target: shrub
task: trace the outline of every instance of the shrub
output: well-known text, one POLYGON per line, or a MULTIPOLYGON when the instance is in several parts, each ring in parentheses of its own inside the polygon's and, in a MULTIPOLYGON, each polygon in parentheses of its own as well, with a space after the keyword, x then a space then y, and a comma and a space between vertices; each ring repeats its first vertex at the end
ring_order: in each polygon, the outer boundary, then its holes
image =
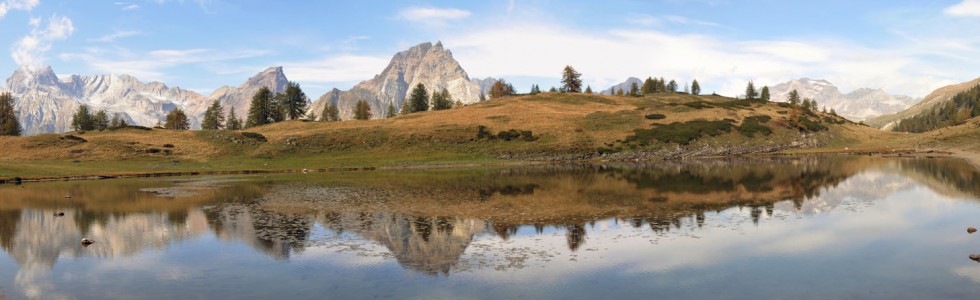
POLYGON ((147 148, 145 152, 151 154, 161 153, 161 149, 155 148, 147 148))
POLYGON ((666 117, 665 115, 661 114, 647 114, 649 115, 645 115, 645 117, 646 119, 655 120, 665 119, 666 117))
POLYGON ((262 134, 251 132, 241 132, 241 135, 247 138, 248 138, 262 142, 267 142, 267 139, 262 134))
POLYGON ((770 121, 771 117, 763 115, 759 116, 752 116, 744 118, 742 123, 737 130, 743 135, 750 137, 754 137, 756 133, 760 133, 764 136, 772 135, 772 130, 767 126, 763 125, 770 121))
POLYGON ((829 130, 829 128, 817 122, 813 121, 808 118, 800 116, 798 121, 796 125, 799 130, 806 132, 813 132, 829 130))
POLYGON ((68 140, 73 141, 85 143, 87 140, 83 138, 73 135, 65 135, 60 137, 60 139, 64 140, 68 140))
POLYGON ((509 141, 520 138, 521 137, 521 133, 514 129, 510 129, 512 130, 498 132, 497 137, 498 138, 505 141, 509 141))
POLYGON ((172 144, 165 144, 161 147, 166 148, 174 148, 174 145, 172 144))
POLYGON ((488 127, 479 124, 478 129, 477 138, 478 140, 487 139, 491 139, 493 138, 493 134, 489 131, 488 127))
POLYGON ((533 136, 533 132, 531 131, 521 131, 521 138, 525 141, 535 141, 539 139, 538 137, 533 136))
POLYGON ((713 108, 714 106, 708 104, 708 103, 701 101, 694 101, 696 102, 692 102, 684 103, 685 106, 691 107, 697 109, 713 108))
POLYGON ((676 122, 650 129, 637 129, 634 134, 627 137, 625 143, 637 143, 641 145, 648 145, 650 141, 656 140, 665 143, 675 143, 685 145, 706 135, 711 136, 715 136, 730 132, 735 127, 732 123, 725 121, 691 121, 683 123, 676 122))

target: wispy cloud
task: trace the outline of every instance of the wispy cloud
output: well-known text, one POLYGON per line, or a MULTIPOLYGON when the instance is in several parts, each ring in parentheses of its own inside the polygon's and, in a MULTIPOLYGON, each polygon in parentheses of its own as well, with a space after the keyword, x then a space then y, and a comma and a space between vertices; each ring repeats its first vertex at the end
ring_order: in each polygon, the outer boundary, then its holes
POLYGON ((470 16, 471 12, 465 10, 453 8, 418 7, 417 7, 411 7, 401 11, 398 15, 399 20, 400 19, 432 26, 439 26, 444 25, 449 21, 464 19, 470 16))
POLYGON ((39 0, 5 0, 0 3, 0 18, 2 18, 11 10, 19 10, 30 11, 39 4, 39 0))
POLYGON ((113 43, 117 40, 120 39, 135 36, 142 34, 141 31, 129 30, 127 31, 116 31, 110 34, 99 37, 100 38, 89 39, 90 42, 113 43))
POLYGON ((162 49, 139 53, 135 53, 125 48, 118 47, 109 49, 101 48, 89 48, 79 53, 63 53, 58 57, 65 61, 83 61, 92 68, 101 72, 116 74, 128 74, 144 80, 155 80, 162 81, 168 78, 166 70, 172 68, 189 65, 195 65, 207 68, 213 64, 221 64, 226 62, 258 57, 268 55, 270 51, 249 49, 232 51, 209 49, 162 49))
POLYGON ((291 80, 312 83, 350 83, 368 79, 375 75, 387 65, 390 59, 390 56, 375 56, 342 54, 340 55, 330 56, 315 60, 290 62, 280 63, 291 80))
POLYGON ((964 0, 957 4, 947 7, 944 11, 945 14, 955 16, 966 16, 975 17, 980 16, 980 0, 964 0))
POLYGON ((184 4, 189 2, 193 3, 197 5, 204 11, 208 13, 212 13, 213 1, 211 0, 154 0, 152 1, 159 5, 164 5, 169 3, 184 4))
POLYGON ((53 42, 66 39, 74 33, 75 29, 72 22, 68 17, 53 15, 48 20, 46 26, 42 27, 42 20, 39 18, 33 18, 28 22, 31 27, 31 31, 28 35, 23 37, 14 44, 11 51, 12 58, 18 65, 30 67, 37 67, 43 65, 45 59, 44 54, 51 49, 53 42))
POLYGON ((626 18, 627 22, 635 25, 646 26, 656 26, 665 24, 684 25, 693 25, 711 27, 725 27, 722 25, 717 23, 689 18, 687 17, 674 15, 654 16, 646 14, 633 14, 626 18))

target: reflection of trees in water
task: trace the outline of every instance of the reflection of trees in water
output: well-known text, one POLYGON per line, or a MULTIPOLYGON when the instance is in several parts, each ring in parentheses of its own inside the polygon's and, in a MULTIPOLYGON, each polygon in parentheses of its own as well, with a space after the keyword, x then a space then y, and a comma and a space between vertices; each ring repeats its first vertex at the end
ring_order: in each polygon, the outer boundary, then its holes
POLYGON ((307 216, 278 213, 262 209, 256 203, 225 203, 204 208, 204 211, 211 228, 220 239, 240 241, 274 258, 281 259, 288 259, 292 251, 303 252, 314 222, 307 216))

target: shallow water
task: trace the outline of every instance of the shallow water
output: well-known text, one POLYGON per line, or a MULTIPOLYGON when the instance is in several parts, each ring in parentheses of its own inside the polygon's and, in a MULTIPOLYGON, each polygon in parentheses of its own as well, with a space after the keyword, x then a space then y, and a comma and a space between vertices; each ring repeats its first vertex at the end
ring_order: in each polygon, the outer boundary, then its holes
POLYGON ((967 257, 980 251, 980 234, 966 234, 967 226, 980 226, 980 173, 961 161, 942 159, 892 159, 861 157, 805 157, 801 158, 708 160, 625 165, 594 165, 296 174, 292 175, 205 177, 40 183, 0 186, 0 293, 10 299, 156 299, 219 298, 223 299, 484 298, 582 299, 624 297, 635 298, 879 298, 896 299, 975 298, 980 296, 980 264, 967 257), (84 237, 97 241, 87 247, 78 242, 84 237))

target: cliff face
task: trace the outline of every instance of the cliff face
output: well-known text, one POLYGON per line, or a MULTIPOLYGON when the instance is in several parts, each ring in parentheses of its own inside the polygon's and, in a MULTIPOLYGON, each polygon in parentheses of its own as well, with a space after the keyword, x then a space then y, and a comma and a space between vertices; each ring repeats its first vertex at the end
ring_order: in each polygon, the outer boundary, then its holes
POLYGON ((310 107, 311 111, 319 115, 327 102, 338 105, 342 119, 350 119, 355 102, 362 100, 367 101, 375 118, 382 118, 389 105, 399 110, 412 89, 419 84, 423 84, 429 93, 447 89, 455 102, 470 103, 477 102, 485 80, 471 80, 449 50, 445 49, 441 43, 432 44, 427 42, 395 54, 388 66, 379 74, 369 80, 361 82, 348 91, 333 90, 324 94, 310 107))

